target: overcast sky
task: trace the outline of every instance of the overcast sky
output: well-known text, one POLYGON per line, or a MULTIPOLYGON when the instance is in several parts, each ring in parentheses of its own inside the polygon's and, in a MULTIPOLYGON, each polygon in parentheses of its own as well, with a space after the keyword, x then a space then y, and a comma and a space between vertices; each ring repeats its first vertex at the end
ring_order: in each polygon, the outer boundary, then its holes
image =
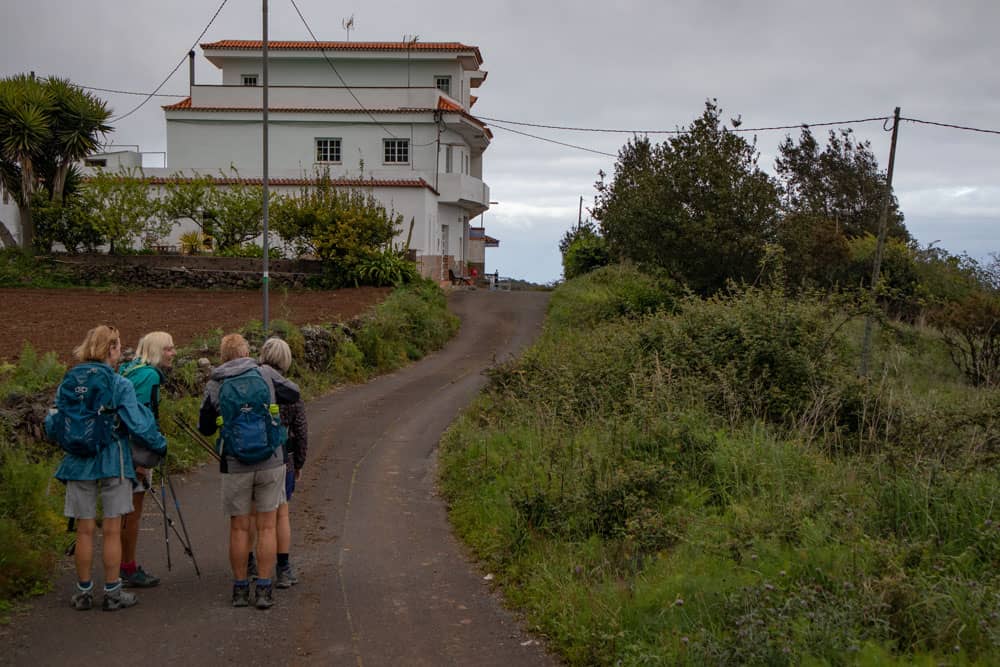
MULTIPOLYGON (((706 98, 717 98, 727 117, 741 115, 744 127, 813 123, 890 115, 897 104, 906 117, 1000 130, 1000 3, 993 1, 845 0, 838 3, 780 0, 710 2, 695 0, 576 0, 471 2, 444 0, 418 2, 296 0, 319 39, 344 40, 343 17, 355 16, 354 41, 396 41, 415 34, 423 41, 458 41, 480 47, 489 75, 472 112, 493 119, 588 128, 671 129, 688 124, 701 113, 706 98)), ((5 24, 0 45, 0 76, 28 71, 63 76, 86 86, 151 92, 186 53, 219 5, 221 0, 32 0, 0 0, 5 24)), ((497 203, 484 217, 487 233, 502 240, 500 248, 488 250, 487 269, 538 282, 556 281, 561 275, 558 239, 576 220, 580 195, 591 206, 598 170, 613 173, 614 158, 530 139, 494 127, 494 140, 484 157, 484 176, 497 203)), ((1000 248, 1000 136, 905 123, 901 124, 894 184, 910 231, 919 241, 982 257, 1000 248)), ((151 152, 165 150, 165 124, 161 107, 169 98, 156 98, 117 125, 112 140, 151 152)), ((229 0, 202 41, 260 38, 261 0, 229 0)), ((519 128, 533 134, 614 154, 629 135, 519 128)), ((270 39, 310 39, 289 0, 270 0, 270 39)), ((857 135, 870 140, 881 165, 887 165, 889 136, 878 122, 854 126, 857 135)), ((757 138, 761 166, 770 173, 782 132, 761 132, 757 138)), ((104 93, 117 115, 140 103, 141 97, 104 93)), ((184 64, 160 92, 184 93, 188 83, 184 64)), ((198 53, 198 81, 220 82, 219 72, 198 53)), ((150 155, 145 164, 161 167, 160 156, 150 155)))

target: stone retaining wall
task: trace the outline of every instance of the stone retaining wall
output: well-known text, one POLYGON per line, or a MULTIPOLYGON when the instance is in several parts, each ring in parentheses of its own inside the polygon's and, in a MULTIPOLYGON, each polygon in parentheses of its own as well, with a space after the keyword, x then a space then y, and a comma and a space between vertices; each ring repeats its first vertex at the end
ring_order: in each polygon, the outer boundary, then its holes
MULTIPOLYGON (((132 286, 150 288, 174 288, 179 287, 208 288, 255 289, 262 285, 262 259, 176 255, 133 255, 121 256, 94 254, 76 255, 56 255, 52 257, 58 266, 74 275, 83 283, 111 281, 132 286)), ((272 260, 268 263, 271 286, 301 288, 314 283, 322 271, 322 262, 306 260, 272 260)))

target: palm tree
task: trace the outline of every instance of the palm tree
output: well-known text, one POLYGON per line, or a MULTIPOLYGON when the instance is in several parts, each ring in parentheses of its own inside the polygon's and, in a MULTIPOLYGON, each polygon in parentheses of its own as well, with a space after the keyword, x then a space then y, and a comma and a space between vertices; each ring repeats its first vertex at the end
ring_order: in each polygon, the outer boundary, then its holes
POLYGON ((38 184, 35 165, 44 147, 53 134, 50 125, 54 104, 53 95, 42 82, 29 75, 17 75, 0 81, 0 160, 3 164, 0 169, 9 190, 16 195, 21 213, 21 243, 23 248, 30 248, 33 241, 34 229, 31 214, 31 200, 38 184))
POLYGON ((34 237, 34 225, 32 217, 32 198, 43 185, 48 191, 48 198, 62 204, 68 174, 74 162, 95 151, 104 135, 114 129, 106 123, 111 115, 105 102, 73 85, 68 80, 51 77, 41 81, 32 75, 18 75, 0 80, 0 176, 8 190, 16 194, 21 213, 22 248, 31 248, 34 237))
POLYGON ((51 199, 62 202, 68 170, 73 163, 95 152, 104 136, 114 129, 107 123, 111 113, 105 101, 71 84, 68 80, 50 77, 46 85, 53 94, 54 108, 51 125, 52 133, 46 157, 52 159, 53 171, 45 176, 52 179, 49 185, 51 199))

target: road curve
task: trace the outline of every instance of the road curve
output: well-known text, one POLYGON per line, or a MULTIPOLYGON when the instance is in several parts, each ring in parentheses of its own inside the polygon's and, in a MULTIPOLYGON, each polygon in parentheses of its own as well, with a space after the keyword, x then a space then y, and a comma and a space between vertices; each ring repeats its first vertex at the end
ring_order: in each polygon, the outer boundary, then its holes
POLYGON ((523 349, 539 332, 548 300, 544 292, 458 292, 449 297, 450 308, 463 320, 460 332, 443 350, 399 371, 363 385, 344 387, 309 404, 310 458, 292 504, 294 539, 292 559, 302 583, 287 591, 276 591, 276 606, 267 612, 229 607, 230 579, 226 547, 227 523, 220 510, 218 472, 209 465, 174 481, 202 576, 196 578, 191 560, 171 536, 172 570, 167 572, 162 521, 148 500, 140 542, 140 559, 164 579, 158 588, 139 592, 140 605, 122 613, 76 612, 66 602, 74 580, 68 561, 55 591, 35 601, 0 629, 0 664, 200 665, 205 664, 276 665, 546 665, 557 664, 500 603, 450 532, 444 504, 435 490, 437 444, 443 432, 483 385, 482 369, 523 349))

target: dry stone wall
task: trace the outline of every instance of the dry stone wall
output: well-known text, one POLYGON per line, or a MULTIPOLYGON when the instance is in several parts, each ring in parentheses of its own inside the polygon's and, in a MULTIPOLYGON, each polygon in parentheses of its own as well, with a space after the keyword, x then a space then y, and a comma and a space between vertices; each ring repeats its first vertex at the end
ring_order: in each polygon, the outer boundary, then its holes
MULTIPOLYGON (((262 285, 262 260, 249 258, 230 258, 177 255, 147 255, 121 256, 80 254, 82 255, 59 255, 52 257, 58 265, 84 283, 112 282, 147 288, 203 288, 256 289, 262 285)), ((270 284, 276 287, 300 288, 315 285, 322 272, 322 262, 306 260, 270 260, 269 265, 270 284)))

